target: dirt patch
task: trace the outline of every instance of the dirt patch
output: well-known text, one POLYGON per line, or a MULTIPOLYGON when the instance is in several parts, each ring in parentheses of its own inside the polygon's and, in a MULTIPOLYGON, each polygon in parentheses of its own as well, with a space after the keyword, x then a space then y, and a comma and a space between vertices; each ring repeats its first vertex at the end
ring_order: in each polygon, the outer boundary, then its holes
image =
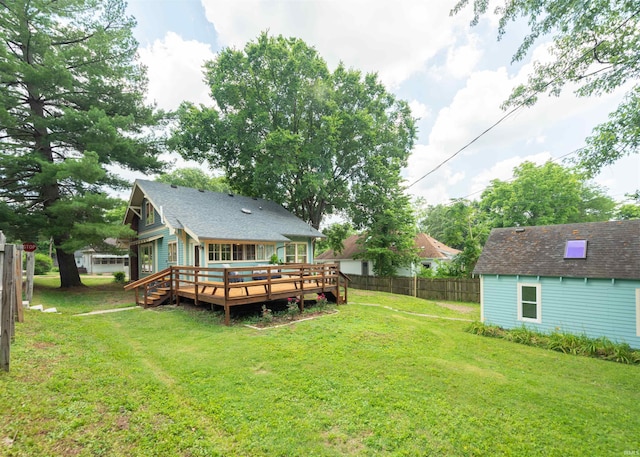
POLYGON ((476 312, 476 308, 472 306, 463 305, 440 302, 436 302, 437 305, 442 307, 462 313, 466 314, 470 314, 476 312))

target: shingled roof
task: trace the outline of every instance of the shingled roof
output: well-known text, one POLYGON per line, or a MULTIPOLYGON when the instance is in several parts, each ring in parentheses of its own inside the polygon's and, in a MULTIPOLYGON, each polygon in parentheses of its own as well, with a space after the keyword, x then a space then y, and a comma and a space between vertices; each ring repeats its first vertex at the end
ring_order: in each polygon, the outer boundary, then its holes
MULTIPOLYGON (((245 241, 289 241, 290 237, 325 237, 321 233, 276 203, 268 200, 214 192, 144 180, 136 180, 129 203, 130 207, 141 206, 145 196, 161 215, 168 226, 175 229, 183 229, 199 239, 207 239, 245 241)), ((125 217, 125 223, 130 223, 134 215, 130 208, 125 217)))
POLYGON ((474 274, 520 275, 592 278, 640 279, 640 220, 631 220, 528 227, 502 228, 492 230, 474 270, 474 274), (567 240, 587 240, 586 258, 564 258, 567 240))
MULTIPOLYGON (((449 259, 461 251, 447 246, 426 234, 421 233, 415 236, 415 246, 421 250, 417 253, 420 259, 449 259)), ((353 259, 355 255, 362 251, 360 244, 357 243, 362 235, 352 235, 343 242, 344 248, 341 253, 337 253, 332 250, 328 250, 317 256, 316 259, 321 260, 346 260, 353 259)))

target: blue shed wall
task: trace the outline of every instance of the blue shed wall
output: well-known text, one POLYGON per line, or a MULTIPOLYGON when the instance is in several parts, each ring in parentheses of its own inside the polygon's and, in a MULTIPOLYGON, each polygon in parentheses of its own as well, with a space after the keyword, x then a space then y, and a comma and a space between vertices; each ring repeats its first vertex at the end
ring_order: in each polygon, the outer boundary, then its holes
POLYGON ((586 335, 593 338, 605 336, 615 341, 627 343, 636 348, 640 348, 640 338, 637 334, 637 316, 636 289, 640 289, 640 281, 630 280, 588 279, 547 277, 481 275, 482 295, 483 321, 488 324, 498 325, 505 328, 526 327, 542 332, 557 331, 586 335), (524 322, 517 320, 517 283, 541 284, 541 323, 524 322))

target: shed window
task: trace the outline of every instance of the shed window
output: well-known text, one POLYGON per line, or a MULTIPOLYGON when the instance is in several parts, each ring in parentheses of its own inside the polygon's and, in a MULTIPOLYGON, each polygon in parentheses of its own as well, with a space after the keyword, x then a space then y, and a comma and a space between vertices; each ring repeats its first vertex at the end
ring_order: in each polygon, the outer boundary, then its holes
POLYGON ((518 320, 528 322, 532 322, 541 323, 541 288, 540 284, 530 283, 518 283, 518 320))

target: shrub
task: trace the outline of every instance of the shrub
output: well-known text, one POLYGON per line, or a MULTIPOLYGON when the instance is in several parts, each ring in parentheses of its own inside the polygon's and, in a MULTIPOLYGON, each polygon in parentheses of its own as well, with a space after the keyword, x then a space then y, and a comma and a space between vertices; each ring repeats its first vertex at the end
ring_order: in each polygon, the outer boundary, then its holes
POLYGON ((42 275, 46 274, 52 270, 53 266, 53 262, 51 258, 47 255, 42 253, 35 253, 35 258, 34 275, 42 275))
POLYGON ((125 281, 125 273, 122 271, 115 271, 117 272, 113 272, 114 280, 117 283, 124 283, 125 281))
POLYGON ((524 326, 510 330, 506 330, 494 325, 488 325, 477 321, 472 323, 466 328, 467 332, 478 335, 501 338, 510 341, 531 346, 539 347, 569 354, 593 357, 628 364, 640 364, 640 350, 633 349, 626 343, 614 343, 606 337, 590 338, 585 334, 578 335, 559 331, 559 328, 550 333, 541 333, 529 329, 524 326))
POLYGON ((300 310, 298 305, 299 301, 300 300, 296 297, 292 298, 288 298, 287 305, 287 312, 290 316, 294 316, 300 313, 300 310))

